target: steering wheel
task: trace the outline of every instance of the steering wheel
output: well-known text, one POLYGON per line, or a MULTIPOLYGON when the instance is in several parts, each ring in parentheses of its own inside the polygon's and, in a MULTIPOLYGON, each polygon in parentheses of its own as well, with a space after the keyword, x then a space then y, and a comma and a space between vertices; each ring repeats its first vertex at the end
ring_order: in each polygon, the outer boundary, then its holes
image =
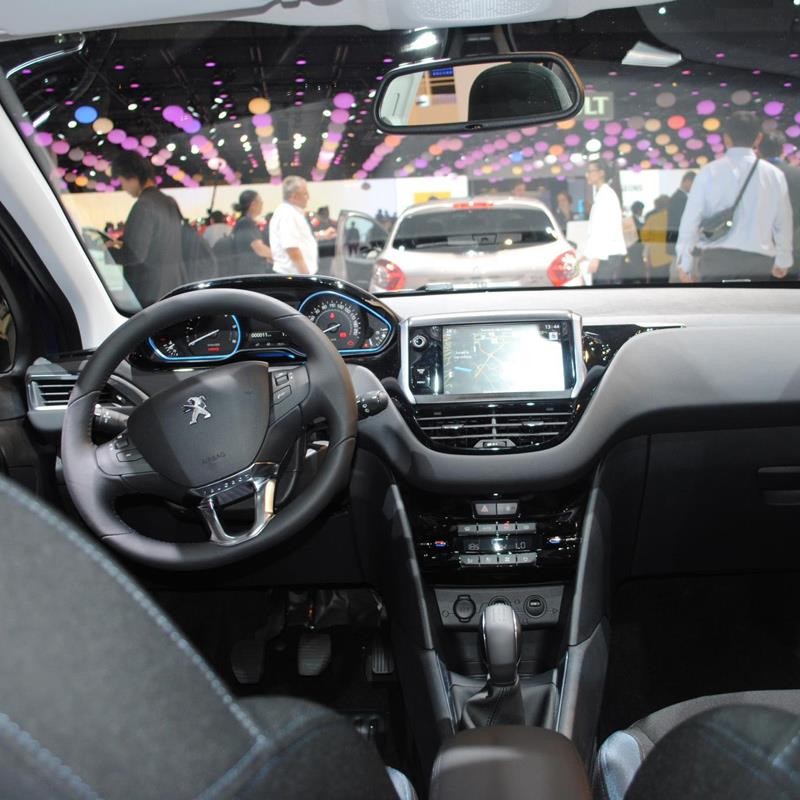
POLYGON ((357 417, 353 387, 346 366, 331 342, 310 320, 283 302, 257 293, 233 289, 208 289, 164 299, 133 316, 104 341, 86 364, 69 399, 62 430, 61 453, 67 489, 83 520, 103 542, 132 559, 158 567, 182 570, 216 567, 245 558, 282 542, 311 522, 346 484, 355 447, 357 417), (101 391, 115 367, 149 335, 195 316, 232 313, 260 320, 285 333, 306 355, 306 364, 287 371, 278 379, 265 363, 257 361, 238 362, 197 372, 145 400, 130 416, 126 430, 106 444, 94 445, 91 436, 93 413, 101 391), (148 538, 128 526, 116 512, 115 501, 122 496, 144 493, 198 508, 209 534, 208 541, 177 543, 148 538), (318 472, 308 486, 276 514, 275 502, 280 463, 313 421, 326 420, 329 444, 318 472), (255 510, 253 525, 244 532, 229 533, 217 513, 221 507, 252 496, 255 510))

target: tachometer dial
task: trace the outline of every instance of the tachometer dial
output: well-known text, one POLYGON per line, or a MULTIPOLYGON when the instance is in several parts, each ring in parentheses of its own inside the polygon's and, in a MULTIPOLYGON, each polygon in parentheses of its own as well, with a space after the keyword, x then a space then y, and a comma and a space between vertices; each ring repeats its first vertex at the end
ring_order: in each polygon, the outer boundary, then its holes
POLYGON ((232 314, 196 317, 187 322, 185 328, 184 342, 185 348, 191 357, 202 358, 214 357, 219 358, 232 355, 240 344, 241 334, 238 322, 232 314))
POLYGON ((364 324, 361 310, 347 299, 333 295, 325 295, 303 309, 303 313, 322 330, 338 350, 352 350, 361 348, 364 341, 364 324))

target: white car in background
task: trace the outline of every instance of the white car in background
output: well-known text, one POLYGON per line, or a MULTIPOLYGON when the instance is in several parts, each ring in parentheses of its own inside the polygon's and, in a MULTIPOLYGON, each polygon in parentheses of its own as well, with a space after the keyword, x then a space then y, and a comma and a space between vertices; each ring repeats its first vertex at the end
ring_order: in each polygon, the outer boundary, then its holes
POLYGON ((576 252, 564 236, 548 208, 537 200, 508 196, 489 195, 455 200, 435 200, 408 208, 399 217, 382 252, 374 263, 369 289, 378 292, 408 290, 436 287, 477 288, 501 286, 514 287, 554 287, 583 285, 576 252))

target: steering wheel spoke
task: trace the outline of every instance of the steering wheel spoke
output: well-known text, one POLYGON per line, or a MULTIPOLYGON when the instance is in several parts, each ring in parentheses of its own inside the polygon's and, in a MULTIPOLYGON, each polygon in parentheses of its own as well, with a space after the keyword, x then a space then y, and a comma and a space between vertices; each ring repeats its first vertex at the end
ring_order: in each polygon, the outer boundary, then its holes
POLYGON ((262 461, 222 481, 192 490, 191 494, 199 499, 198 507, 213 544, 225 547, 235 546, 259 536, 275 516, 275 501, 278 478, 278 464, 262 461), (228 532, 219 517, 218 511, 225 506, 243 500, 248 496, 252 498, 254 509, 254 521, 248 530, 236 533, 228 532))

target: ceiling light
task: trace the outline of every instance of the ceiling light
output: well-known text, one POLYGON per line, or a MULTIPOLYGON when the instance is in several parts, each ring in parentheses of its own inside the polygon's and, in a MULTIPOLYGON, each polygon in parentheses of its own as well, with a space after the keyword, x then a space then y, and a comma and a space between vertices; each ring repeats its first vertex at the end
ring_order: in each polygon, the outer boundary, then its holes
POLYGON ((683 57, 680 53, 659 48, 640 41, 638 41, 628 52, 623 58, 621 63, 626 66, 652 67, 657 68, 665 68, 673 66, 681 62, 683 57))
POLYGON ((227 116, 227 111, 224 111, 224 110, 220 112, 218 116, 219 119, 225 119, 227 116))
POLYGON ((166 145, 166 149, 170 151, 171 152, 175 150, 176 148, 176 144, 172 142, 171 142, 166 145))
POLYGON ((438 44, 439 40, 436 34, 433 31, 427 30, 418 35, 413 41, 401 48, 403 52, 407 52, 430 49, 431 48, 438 44))
POLYGON ((74 120, 70 120, 67 124, 68 128, 74 128, 77 126, 77 122, 74 120))
POLYGON ((134 111, 138 108, 138 104, 136 103, 129 103, 127 107, 129 111, 134 111))

